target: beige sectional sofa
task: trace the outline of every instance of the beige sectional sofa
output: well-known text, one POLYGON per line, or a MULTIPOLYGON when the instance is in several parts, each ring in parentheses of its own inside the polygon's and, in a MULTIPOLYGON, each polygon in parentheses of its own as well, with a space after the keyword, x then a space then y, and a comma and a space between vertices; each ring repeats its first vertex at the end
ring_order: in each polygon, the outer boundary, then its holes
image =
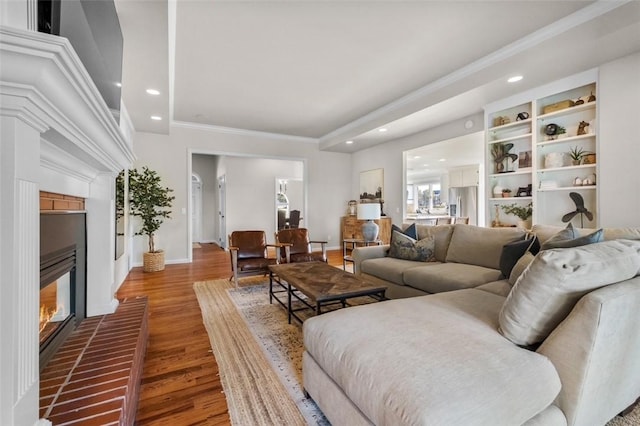
MULTIPOLYGON (((517 229, 479 229, 463 225, 418 229, 419 236, 436 235, 436 261, 421 265, 384 257, 385 246, 354 251, 357 270, 367 278, 388 283, 391 296, 399 299, 344 309, 307 320, 303 327, 304 340, 303 371, 304 388, 334 425, 602 425, 640 397, 640 241, 619 241, 619 237, 640 240, 640 229, 605 230, 605 242, 577 248, 544 250, 526 267, 513 286, 508 279, 499 279, 498 263, 502 246, 525 232, 517 229)), ((543 242, 562 228, 538 227, 534 230, 543 242)))
POLYGON ((387 297, 393 299, 476 287, 500 280, 501 274, 499 263, 502 250, 504 245, 515 240, 524 238, 526 231, 518 228, 487 228, 468 225, 459 224, 435 226, 416 225, 418 240, 432 236, 435 241, 435 260, 430 262, 414 261, 388 257, 389 245, 364 247, 354 250, 353 255, 355 272, 371 281, 388 286, 387 297))

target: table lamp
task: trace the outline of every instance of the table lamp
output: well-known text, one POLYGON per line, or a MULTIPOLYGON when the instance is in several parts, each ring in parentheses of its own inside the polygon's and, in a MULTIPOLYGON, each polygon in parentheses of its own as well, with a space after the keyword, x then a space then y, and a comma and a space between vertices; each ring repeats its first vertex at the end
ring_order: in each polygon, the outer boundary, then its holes
POLYGON ((378 238, 379 226, 373 221, 381 218, 380 203, 360 203, 357 207, 357 220, 367 220, 362 226, 362 233, 364 240, 368 242, 374 241, 378 238))

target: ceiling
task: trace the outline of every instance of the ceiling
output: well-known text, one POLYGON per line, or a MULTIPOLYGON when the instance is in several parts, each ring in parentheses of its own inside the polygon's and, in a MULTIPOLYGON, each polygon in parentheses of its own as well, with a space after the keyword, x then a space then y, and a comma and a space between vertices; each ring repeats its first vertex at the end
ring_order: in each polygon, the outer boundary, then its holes
POLYGON ((168 134, 171 122, 283 135, 292 140, 317 142, 322 150, 353 152, 477 113, 488 103, 640 50, 640 2, 582 1, 283 1, 115 0, 124 38, 123 99, 137 131, 168 134), (522 82, 507 84, 505 80, 513 74, 524 75, 522 82), (151 87, 161 93, 154 96, 144 91, 151 87), (161 121, 150 120, 151 115, 161 116, 161 121))

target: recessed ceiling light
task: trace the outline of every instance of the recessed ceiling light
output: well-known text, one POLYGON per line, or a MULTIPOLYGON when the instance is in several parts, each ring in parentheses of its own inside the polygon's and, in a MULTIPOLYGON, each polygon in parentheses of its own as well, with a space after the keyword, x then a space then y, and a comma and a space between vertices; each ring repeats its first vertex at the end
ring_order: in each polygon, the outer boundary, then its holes
POLYGON ((439 159, 440 162, 444 162, 447 160, 444 158, 439 159))
POLYGON ((353 140, 347 140, 345 143, 351 145, 349 144, 353 144, 353 140))
POLYGON ((523 76, 521 75, 511 76, 507 81, 510 83, 512 83, 517 82, 523 79, 523 76))
POLYGON ((162 117, 154 115, 150 117, 153 120, 158 121, 162 120, 162 117))
POLYGON ((428 164, 423 164, 424 167, 428 167, 430 165, 428 164))
POLYGON ((419 159, 422 157, 418 155, 413 158, 415 159, 419 159))
POLYGON ((158 95, 161 93, 157 90, 155 89, 146 89, 146 93, 150 94, 151 95, 158 95))
POLYGON ((115 82, 115 86, 120 87, 122 87, 122 84, 119 82, 115 82))
POLYGON ((378 131, 381 132, 385 132, 389 129, 385 128, 379 128, 378 131))

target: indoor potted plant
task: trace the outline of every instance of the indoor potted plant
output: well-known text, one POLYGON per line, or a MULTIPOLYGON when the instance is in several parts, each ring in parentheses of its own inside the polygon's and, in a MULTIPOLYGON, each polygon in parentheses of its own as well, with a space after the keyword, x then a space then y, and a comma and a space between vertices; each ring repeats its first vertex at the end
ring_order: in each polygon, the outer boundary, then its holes
POLYGON ((583 148, 577 146, 570 148, 569 155, 570 157, 573 165, 580 165, 583 159, 587 153, 583 148))
POLYGON ((136 168, 129 171, 129 184, 130 214, 141 218, 141 228, 134 235, 148 235, 149 251, 143 254, 143 271, 149 272, 164 270, 164 251, 156 250, 154 238, 156 232, 165 219, 170 217, 172 202, 175 198, 169 194, 174 190, 160 185, 160 178, 157 173, 145 166, 140 173, 136 168))
POLYGON ((502 196, 503 198, 507 198, 511 196, 511 189, 506 188, 502 190, 502 196))
POLYGON ((503 205, 499 206, 505 211, 505 213, 514 215, 519 218, 519 222, 516 226, 526 229, 530 229, 530 219, 532 215, 532 202, 524 206, 514 203, 509 205, 503 205))

